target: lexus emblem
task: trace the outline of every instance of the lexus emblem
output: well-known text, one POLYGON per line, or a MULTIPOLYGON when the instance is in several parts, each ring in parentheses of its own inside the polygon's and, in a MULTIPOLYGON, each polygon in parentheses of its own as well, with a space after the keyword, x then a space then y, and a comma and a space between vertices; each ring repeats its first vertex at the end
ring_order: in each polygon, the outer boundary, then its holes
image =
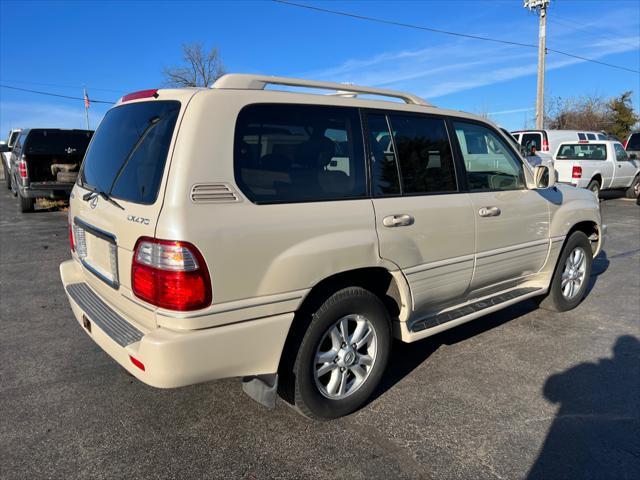
POLYGON ((96 206, 98 201, 98 196, 96 195, 97 196, 93 196, 90 201, 89 204, 91 208, 91 209, 95 209, 96 206))

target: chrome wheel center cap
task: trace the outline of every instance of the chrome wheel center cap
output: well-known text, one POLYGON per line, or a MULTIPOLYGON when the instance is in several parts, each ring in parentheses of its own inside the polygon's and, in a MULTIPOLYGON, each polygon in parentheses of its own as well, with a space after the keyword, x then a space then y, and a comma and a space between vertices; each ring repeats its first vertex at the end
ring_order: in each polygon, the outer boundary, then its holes
POLYGON ((356 359, 356 355, 354 351, 350 349, 344 353, 343 360, 346 366, 350 366, 354 363, 356 359))

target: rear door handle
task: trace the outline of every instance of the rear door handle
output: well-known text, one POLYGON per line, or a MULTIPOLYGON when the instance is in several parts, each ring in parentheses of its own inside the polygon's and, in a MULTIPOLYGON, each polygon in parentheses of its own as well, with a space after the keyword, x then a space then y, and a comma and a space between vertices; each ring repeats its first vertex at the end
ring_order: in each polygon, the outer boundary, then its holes
POLYGON ((414 222, 414 217, 408 214, 398 214, 384 217, 382 222, 385 227, 395 227, 412 225, 414 222))
POLYGON ((492 206, 488 207, 484 207, 479 210, 479 215, 482 217, 492 217, 501 215, 501 211, 498 207, 492 206))

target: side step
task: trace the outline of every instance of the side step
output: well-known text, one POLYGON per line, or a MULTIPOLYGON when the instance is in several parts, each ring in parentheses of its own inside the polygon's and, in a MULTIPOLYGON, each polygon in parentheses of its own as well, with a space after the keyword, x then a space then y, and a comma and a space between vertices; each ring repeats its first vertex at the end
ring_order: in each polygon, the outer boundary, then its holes
POLYGON ((409 331, 415 333, 447 323, 480 311, 532 293, 536 291, 542 291, 543 289, 531 287, 521 288, 516 289, 477 301, 473 302, 451 310, 435 314, 422 319, 417 320, 409 326, 409 331))

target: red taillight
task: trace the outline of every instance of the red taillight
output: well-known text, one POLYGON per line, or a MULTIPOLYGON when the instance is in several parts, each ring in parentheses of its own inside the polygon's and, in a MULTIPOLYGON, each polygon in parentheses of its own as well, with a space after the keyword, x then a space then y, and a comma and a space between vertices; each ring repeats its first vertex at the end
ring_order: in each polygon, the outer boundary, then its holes
POLYGON ((145 371, 145 367, 143 363, 141 361, 130 355, 129 357, 132 363, 141 370, 144 371, 145 371))
POLYGON ((68 223, 69 239, 71 252, 75 252, 75 246, 73 234, 72 218, 69 210, 68 217, 68 223))
POLYGON ((580 166, 573 166, 572 171, 572 178, 576 179, 580 179, 582 175, 582 167, 580 166))
POLYGON ((135 248, 132 269, 132 288, 135 295, 139 298, 158 307, 181 311, 196 310, 210 306, 212 299, 211 282, 204 259, 195 246, 186 242, 162 240, 147 237, 143 237, 138 240, 135 248))
POLYGON ((542 151, 548 152, 549 151, 549 147, 548 140, 545 138, 543 138, 542 145, 542 151))
POLYGON ((144 90, 131 93, 126 95, 121 98, 122 103, 133 100, 152 97, 157 98, 158 96, 158 89, 150 89, 148 90, 144 90))
POLYGON ((21 159, 18 163, 18 171, 21 178, 27 178, 27 165, 25 160, 21 159))

